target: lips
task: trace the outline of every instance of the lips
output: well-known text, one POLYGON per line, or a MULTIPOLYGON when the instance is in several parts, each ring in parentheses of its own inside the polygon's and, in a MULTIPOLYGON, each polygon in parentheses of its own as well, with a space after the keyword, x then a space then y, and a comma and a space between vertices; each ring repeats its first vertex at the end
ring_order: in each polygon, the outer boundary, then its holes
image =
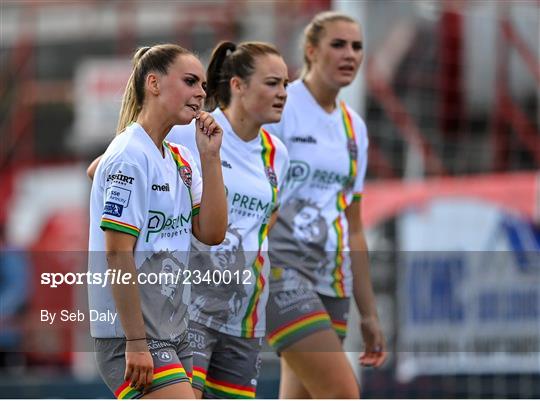
POLYGON ((343 66, 339 66, 338 69, 340 72, 351 73, 352 73, 356 70, 355 69, 354 65, 341 65, 343 66))
POLYGON ((185 106, 191 109, 196 113, 200 110, 200 106, 197 104, 188 104, 185 106))

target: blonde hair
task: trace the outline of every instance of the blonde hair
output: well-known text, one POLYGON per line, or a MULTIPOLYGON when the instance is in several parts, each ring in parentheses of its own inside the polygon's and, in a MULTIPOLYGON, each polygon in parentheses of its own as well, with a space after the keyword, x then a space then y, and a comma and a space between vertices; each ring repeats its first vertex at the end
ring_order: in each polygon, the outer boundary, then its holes
POLYGON ((306 47, 309 45, 316 47, 318 44, 324 32, 325 25, 328 23, 338 21, 343 21, 358 24, 358 22, 352 18, 342 13, 333 11, 327 11, 316 14, 304 30, 302 47, 304 63, 300 76, 303 77, 308 73, 311 67, 311 63, 307 55, 306 47))
POLYGON ((163 74, 167 74, 168 68, 174 61, 178 55, 189 54, 193 54, 179 45, 171 44, 161 44, 150 47, 140 47, 135 53, 132 60, 133 66, 133 70, 127 83, 124 93, 117 128, 117 134, 121 133, 124 129, 136 120, 143 106, 145 93, 144 88, 146 76, 151 72, 159 72, 163 74))

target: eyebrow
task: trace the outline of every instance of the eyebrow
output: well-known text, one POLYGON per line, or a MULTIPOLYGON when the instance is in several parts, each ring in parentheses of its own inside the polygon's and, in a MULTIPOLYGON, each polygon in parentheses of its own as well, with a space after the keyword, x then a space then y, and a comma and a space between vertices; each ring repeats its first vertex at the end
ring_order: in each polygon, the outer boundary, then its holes
POLYGON ((198 75, 191 73, 185 73, 186 76, 189 76, 193 78, 197 81, 201 81, 201 77, 198 76, 198 75))
POLYGON ((285 77, 273 76, 266 76, 265 79, 272 79, 281 80, 285 79, 283 80, 288 80, 288 77, 283 78, 285 77))
POLYGON ((186 76, 190 77, 196 80, 196 82, 202 81, 201 84, 206 91, 206 89, 207 81, 200 79, 202 78, 197 75, 192 73, 185 73, 185 77, 186 76))
MULTIPOLYGON (((346 39, 340 38, 335 38, 331 39, 331 41, 336 41, 345 42, 349 41, 346 39)), ((353 43, 362 43, 362 40, 353 40, 349 42, 353 43)))

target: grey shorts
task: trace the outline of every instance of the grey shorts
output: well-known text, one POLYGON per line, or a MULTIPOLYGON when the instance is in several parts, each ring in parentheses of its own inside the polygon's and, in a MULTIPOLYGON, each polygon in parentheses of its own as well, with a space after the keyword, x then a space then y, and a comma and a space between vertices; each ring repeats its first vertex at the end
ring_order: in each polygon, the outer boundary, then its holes
POLYGON ((243 338, 225 334, 209 328, 194 321, 190 321, 188 336, 193 352, 193 388, 203 391, 203 398, 255 398, 256 389, 261 363, 260 352, 262 345, 263 338, 243 338))
POLYGON ((310 280, 294 269, 280 268, 272 268, 270 283, 270 291, 267 309, 267 338, 269 343, 278 353, 300 340, 316 332, 333 328, 341 340, 345 339, 350 298, 336 298, 323 295, 316 292, 310 280))
MULTIPOLYGON (((154 378, 150 390, 153 391, 180 382, 190 382, 192 371, 192 352, 188 341, 186 332, 178 342, 174 342, 159 340, 147 340, 149 349, 153 359, 154 367, 154 378)), ((131 398, 140 398, 143 393, 131 387, 129 381, 124 380, 126 364, 125 357, 125 340, 120 338, 95 338, 94 343, 98 370, 105 383, 118 399, 131 398)))

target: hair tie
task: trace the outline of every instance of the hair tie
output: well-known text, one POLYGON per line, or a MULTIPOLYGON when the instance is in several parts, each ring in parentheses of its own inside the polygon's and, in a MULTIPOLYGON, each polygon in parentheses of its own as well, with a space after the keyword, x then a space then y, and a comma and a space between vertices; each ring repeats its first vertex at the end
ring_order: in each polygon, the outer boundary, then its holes
POLYGON ((231 42, 229 42, 229 46, 226 51, 225 53, 225 57, 227 57, 233 53, 237 50, 237 45, 235 43, 231 42))
POLYGON ((140 49, 141 54, 140 52, 141 57, 149 51, 152 47, 153 46, 145 46, 140 49))
POLYGON ((147 46, 143 46, 145 47, 142 47, 137 50, 133 59, 133 66, 136 66, 143 57, 151 48, 152 47, 147 46))

